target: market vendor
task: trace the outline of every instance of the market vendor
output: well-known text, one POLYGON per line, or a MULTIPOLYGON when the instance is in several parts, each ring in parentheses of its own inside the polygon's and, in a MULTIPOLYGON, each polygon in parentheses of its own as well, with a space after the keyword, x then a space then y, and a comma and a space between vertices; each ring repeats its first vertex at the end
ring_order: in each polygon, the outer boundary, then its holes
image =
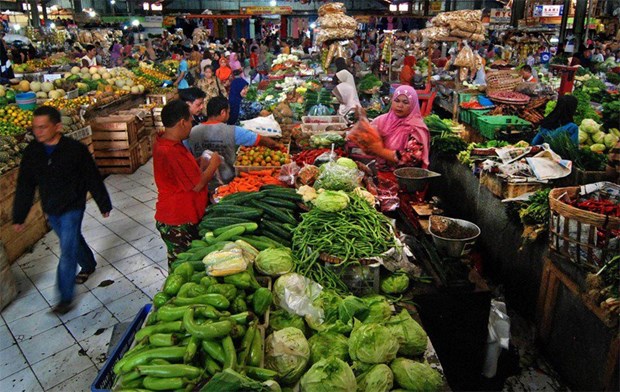
POLYGON ((400 85, 407 85, 411 86, 413 79, 415 75, 415 71, 414 68, 416 64, 416 58, 413 56, 406 56, 404 59, 404 64, 400 73, 400 85))
POLYGON ((578 146, 579 142, 578 136, 579 132, 578 126, 573 122, 573 118, 577 109, 578 101, 573 95, 564 95, 559 97, 556 105, 553 111, 541 121, 539 131, 532 141, 531 145, 539 145, 545 142, 546 139, 555 137, 561 133, 567 133, 572 141, 578 146))
POLYGON ((87 45, 86 48, 86 53, 81 59, 81 60, 82 67, 91 67, 99 65, 97 64, 96 55, 97 55, 96 48, 94 45, 87 45))
POLYGON ((333 95, 337 98, 340 104, 338 111, 338 115, 344 116, 356 108, 361 106, 357 92, 356 88, 349 83, 342 82, 332 90, 333 95))
POLYGON ((162 109, 161 116, 165 131, 162 136, 158 136, 153 147, 153 156, 154 178, 157 187, 158 195, 155 214, 156 226, 167 248, 168 260, 169 265, 176 260, 176 255, 187 249, 192 241, 198 238, 198 225, 204 214, 208 201, 208 192, 207 185, 214 175, 220 163, 220 159, 217 153, 213 155, 206 169, 201 172, 197 161, 181 142, 189 136, 192 126, 192 119, 189 106, 181 100, 172 100, 162 109))
POLYGON ((414 88, 410 86, 399 86, 393 94, 391 107, 389 112, 378 117, 370 123, 364 116, 356 125, 350 135, 350 139, 355 143, 367 154, 377 157, 379 170, 391 172, 395 168, 402 166, 419 166, 425 168, 429 166, 430 138, 429 131, 422 118, 417 94, 414 88))
POLYGON ((205 150, 217 151, 223 160, 219 168, 222 180, 228 182, 233 179, 235 172, 233 166, 236 159, 236 154, 237 146, 254 146, 259 145, 274 148, 278 147, 278 143, 267 137, 262 137, 255 133, 241 127, 227 124, 230 109, 228 100, 224 97, 218 96, 211 99, 207 105, 207 113, 208 117, 207 121, 193 128, 189 136, 189 143, 190 149, 196 158, 200 157, 205 150))
POLYGON ((538 82, 537 78, 533 75, 533 71, 531 66, 526 64, 521 68, 520 73, 521 76, 523 80, 523 82, 532 83, 536 83, 538 82))

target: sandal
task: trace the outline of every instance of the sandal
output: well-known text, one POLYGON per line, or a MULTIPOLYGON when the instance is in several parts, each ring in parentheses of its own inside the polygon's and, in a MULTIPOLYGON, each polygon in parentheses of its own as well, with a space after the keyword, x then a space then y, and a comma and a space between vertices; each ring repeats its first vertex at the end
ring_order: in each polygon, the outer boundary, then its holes
POLYGON ((71 310, 72 310, 74 306, 74 302, 60 302, 54 307, 52 311, 57 314, 59 315, 63 315, 67 313, 71 310))
POLYGON ((81 284, 85 283, 88 279, 89 277, 94 271, 90 272, 81 272, 76 276, 75 281, 76 284, 81 284))

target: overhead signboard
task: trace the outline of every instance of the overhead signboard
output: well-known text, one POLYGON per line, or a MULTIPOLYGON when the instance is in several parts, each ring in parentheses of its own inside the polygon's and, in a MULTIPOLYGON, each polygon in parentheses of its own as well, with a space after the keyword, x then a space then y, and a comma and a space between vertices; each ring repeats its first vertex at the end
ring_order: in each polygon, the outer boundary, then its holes
POLYGON ((291 6, 250 6, 246 7, 240 7, 240 14, 253 15, 283 15, 292 14, 293 10, 291 6))
POLYGON ((542 18, 551 17, 557 17, 562 16, 563 12, 563 5, 535 5, 533 12, 533 17, 544 17, 542 18))
POLYGON ((489 18, 489 23, 494 24, 506 24, 510 23, 511 19, 511 10, 509 9, 505 9, 502 8, 498 9, 491 9, 490 11, 489 18))

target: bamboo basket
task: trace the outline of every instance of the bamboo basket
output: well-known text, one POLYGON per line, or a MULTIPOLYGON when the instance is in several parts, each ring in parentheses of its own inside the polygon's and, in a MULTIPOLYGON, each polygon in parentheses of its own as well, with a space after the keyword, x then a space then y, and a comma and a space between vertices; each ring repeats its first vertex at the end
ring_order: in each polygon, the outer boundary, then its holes
POLYGON ((612 257, 620 253, 620 239, 618 235, 614 235, 614 231, 620 230, 620 218, 607 216, 600 214, 583 210, 572 206, 560 200, 565 194, 572 199, 578 198, 580 187, 554 188, 549 195, 550 211, 549 234, 549 243, 550 249, 566 256, 573 262, 591 272, 598 270, 612 257))
POLYGON ((512 70, 504 70, 500 71, 491 72, 487 74, 487 94, 490 93, 502 91, 514 91, 517 86, 522 82, 521 78, 514 75, 512 70))

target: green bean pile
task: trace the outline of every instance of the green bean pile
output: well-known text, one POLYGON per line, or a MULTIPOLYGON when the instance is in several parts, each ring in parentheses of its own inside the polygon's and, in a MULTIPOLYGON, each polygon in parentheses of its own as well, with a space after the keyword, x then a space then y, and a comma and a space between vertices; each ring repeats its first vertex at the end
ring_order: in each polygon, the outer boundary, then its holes
POLYGON ((333 270, 324 266, 322 262, 318 260, 320 254, 324 253, 342 260, 340 265, 343 266, 348 263, 358 263, 358 260, 379 256, 395 246, 394 236, 390 229, 390 222, 386 217, 371 206, 368 202, 356 195, 350 195, 351 200, 347 208, 338 212, 324 212, 316 208, 302 215, 302 221, 293 232, 293 251, 296 257, 296 271, 328 288, 335 289, 341 291, 347 291, 347 287, 333 270))

